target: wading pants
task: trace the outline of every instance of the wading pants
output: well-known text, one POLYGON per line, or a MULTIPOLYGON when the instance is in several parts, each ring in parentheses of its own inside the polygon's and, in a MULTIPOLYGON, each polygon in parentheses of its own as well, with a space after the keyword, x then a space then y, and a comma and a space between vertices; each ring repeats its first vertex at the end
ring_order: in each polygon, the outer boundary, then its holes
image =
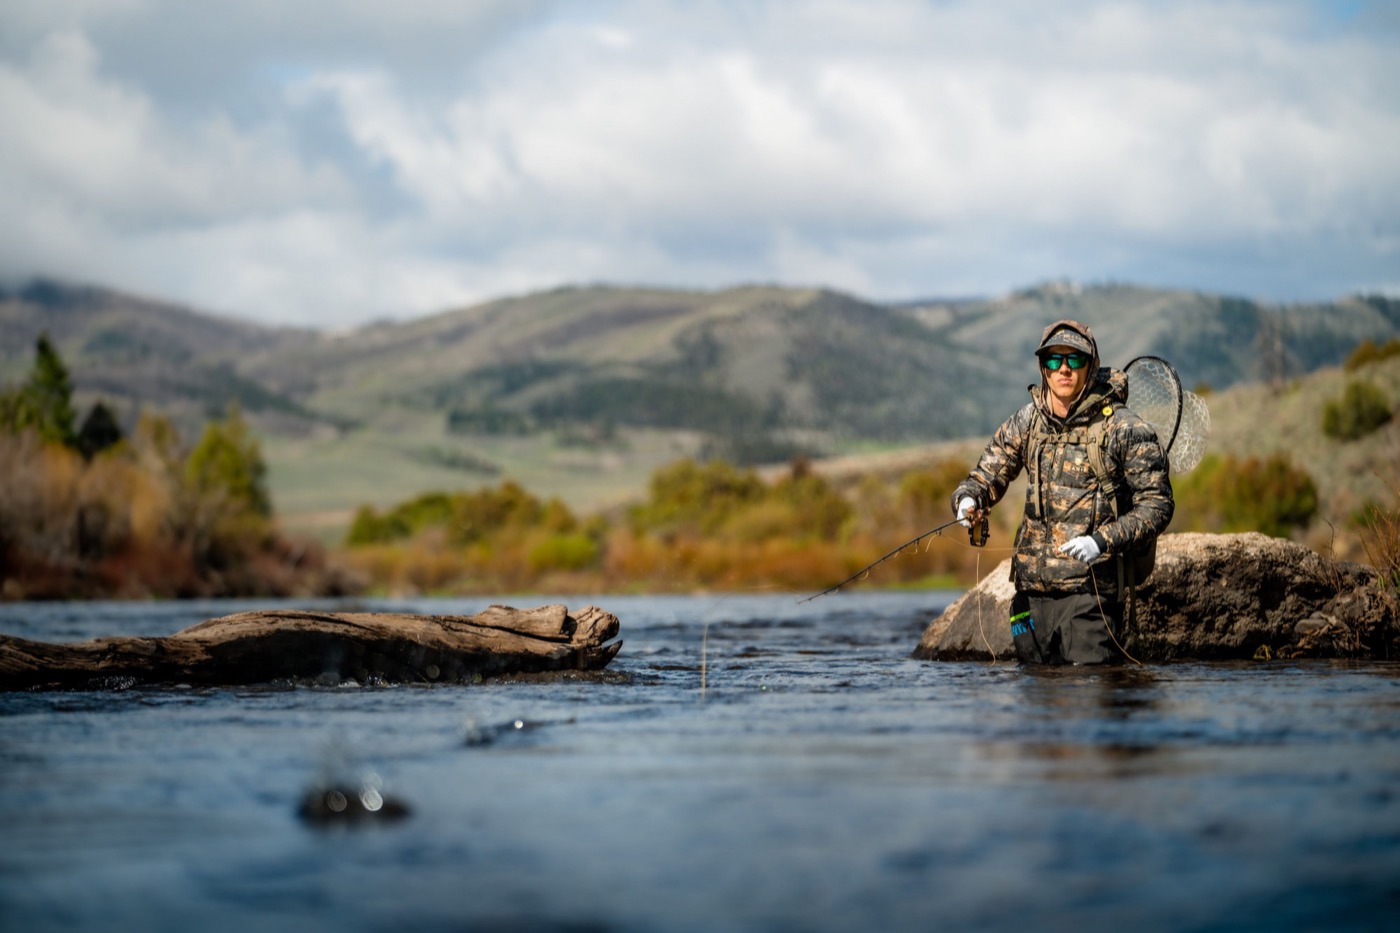
POLYGON ((1068 664, 1098 664, 1119 662, 1123 656, 1115 644, 1109 629, 1121 639, 1123 604, 1111 597, 1101 598, 1093 594, 1079 594, 1056 596, 1018 592, 1012 601, 1011 628, 1018 659, 1023 663, 1068 664))

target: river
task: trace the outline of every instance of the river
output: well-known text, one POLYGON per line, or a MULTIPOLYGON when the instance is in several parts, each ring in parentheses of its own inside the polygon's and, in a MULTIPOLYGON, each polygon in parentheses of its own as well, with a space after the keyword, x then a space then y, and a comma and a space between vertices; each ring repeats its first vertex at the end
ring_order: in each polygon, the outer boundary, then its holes
MULTIPOLYGON (((0 929, 188 931, 770 931, 1106 929, 1148 931, 1396 930, 1400 915, 1400 665, 1385 663, 1174 664, 1141 668, 1028 670, 1011 663, 925 663, 908 658, 924 627, 957 593, 842 592, 801 606, 792 595, 530 597, 496 600, 519 606, 596 603, 620 617, 625 644, 606 677, 449 686, 192 688, 0 694, 0 929), (355 826, 309 823, 297 813, 303 797, 325 782, 362 787, 407 809, 407 817, 355 826)), ((0 604, 0 633, 51 641, 167 633, 264 602, 0 604)), ((474 613, 487 599, 275 603, 341 610, 474 613)))

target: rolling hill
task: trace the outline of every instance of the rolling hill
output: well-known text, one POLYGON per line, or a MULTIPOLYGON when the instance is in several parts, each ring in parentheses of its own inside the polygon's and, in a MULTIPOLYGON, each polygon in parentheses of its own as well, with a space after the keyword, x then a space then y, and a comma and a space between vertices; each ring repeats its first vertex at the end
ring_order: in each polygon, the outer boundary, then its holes
POLYGON ((102 397, 129 423, 142 408, 170 413, 188 439, 235 398, 262 435, 276 507, 289 524, 336 536, 358 503, 389 504, 425 490, 464 488, 513 477, 541 495, 558 495, 580 510, 600 507, 637 493, 655 467, 681 456, 715 455, 746 463, 779 462, 800 451, 823 457, 889 451, 985 434, 1026 396, 1031 354, 1044 325, 1063 316, 1089 321, 1099 336, 1104 359, 1116 366, 1147 352, 1173 360, 1187 385, 1223 390, 1238 384, 1290 381, 1337 364, 1364 338, 1382 342, 1400 333, 1400 300, 1357 296, 1314 305, 1267 306, 1235 298, 1117 284, 1048 283, 1003 297, 878 304, 828 290, 752 286, 713 291, 581 286, 494 301, 402 323, 380 323, 341 334, 262 327, 93 287, 37 280, 0 293, 0 374, 7 383, 22 378, 38 334, 48 332, 72 370, 80 404, 102 397))

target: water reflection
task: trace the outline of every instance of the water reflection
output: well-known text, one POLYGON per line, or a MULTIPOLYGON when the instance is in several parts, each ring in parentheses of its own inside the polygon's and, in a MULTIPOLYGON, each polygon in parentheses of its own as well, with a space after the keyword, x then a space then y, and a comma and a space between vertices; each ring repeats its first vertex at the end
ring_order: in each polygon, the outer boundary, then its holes
POLYGON ((1022 671, 1021 684, 1027 705, 1033 708, 1059 712, 1079 717, 1100 714, 1124 721, 1137 712, 1156 708, 1160 700, 1159 679, 1151 668, 1140 666, 1079 667, 1069 666, 1026 666, 1022 671))
POLYGON ((1174 754, 1160 726, 1164 694, 1161 678, 1150 668, 1135 666, 1096 668, 1058 666, 1020 668, 1013 689, 1013 720, 980 747, 981 754, 989 761, 1024 762, 1046 779, 1068 781, 1136 776, 1165 769, 1174 754))

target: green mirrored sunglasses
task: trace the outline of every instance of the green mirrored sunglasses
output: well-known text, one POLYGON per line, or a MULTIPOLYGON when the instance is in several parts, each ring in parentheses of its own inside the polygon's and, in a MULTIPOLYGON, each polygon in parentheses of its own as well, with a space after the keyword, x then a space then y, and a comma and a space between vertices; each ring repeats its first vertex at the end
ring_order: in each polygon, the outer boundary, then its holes
POLYGON ((1063 363, 1067 362, 1071 370, 1078 370, 1084 368, 1089 360, 1089 355, 1078 352, 1072 352, 1067 354, 1052 353, 1041 356, 1041 362, 1045 369, 1052 371, 1058 371, 1063 363))

